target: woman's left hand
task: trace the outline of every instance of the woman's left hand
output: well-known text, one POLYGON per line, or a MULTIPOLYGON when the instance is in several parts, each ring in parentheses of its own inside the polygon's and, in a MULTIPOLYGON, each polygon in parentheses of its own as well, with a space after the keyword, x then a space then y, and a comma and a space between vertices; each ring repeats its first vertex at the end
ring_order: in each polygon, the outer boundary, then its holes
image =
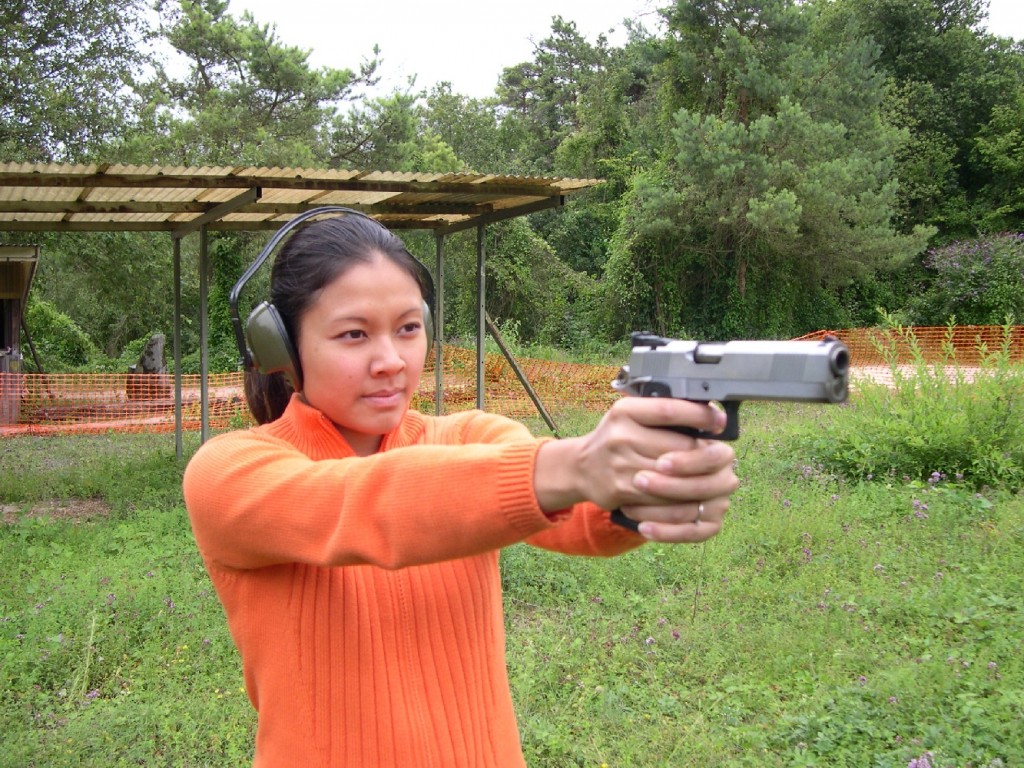
POLYGON ((691 502, 624 506, 621 510, 626 516, 639 523, 639 533, 652 541, 671 543, 698 543, 717 535, 722 528, 724 517, 729 507, 731 494, 738 488, 739 482, 734 472, 735 454, 727 443, 701 440, 690 451, 678 451, 660 456, 654 471, 646 470, 637 473, 633 483, 648 494, 668 499, 679 499, 681 491, 690 494, 691 502))

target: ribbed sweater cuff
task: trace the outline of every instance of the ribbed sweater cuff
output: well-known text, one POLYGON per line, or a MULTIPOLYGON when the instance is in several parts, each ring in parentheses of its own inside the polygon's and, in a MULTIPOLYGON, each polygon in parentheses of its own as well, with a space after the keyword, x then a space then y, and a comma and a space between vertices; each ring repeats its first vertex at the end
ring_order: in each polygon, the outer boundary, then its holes
POLYGON ((538 515, 542 518, 547 517, 538 504, 534 488, 534 477, 536 458, 541 443, 530 441, 505 445, 498 472, 497 485, 498 500, 510 523, 516 530, 527 536, 537 531, 538 515))

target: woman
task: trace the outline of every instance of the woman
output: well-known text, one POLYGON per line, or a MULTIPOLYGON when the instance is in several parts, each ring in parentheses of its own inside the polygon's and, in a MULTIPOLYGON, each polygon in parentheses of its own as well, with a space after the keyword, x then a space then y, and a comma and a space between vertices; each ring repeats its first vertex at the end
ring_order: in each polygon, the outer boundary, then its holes
POLYGON ((657 428, 669 424, 719 430, 724 416, 708 406, 669 399, 622 398, 588 435, 560 440, 534 438, 522 424, 478 410, 433 418, 408 408, 428 353, 431 291, 429 274, 392 233, 367 216, 349 215, 307 223, 288 239, 275 261, 271 277, 272 306, 290 350, 283 374, 252 375, 247 398, 260 426, 215 437, 198 450, 184 473, 184 494, 195 537, 241 655, 247 692, 258 713, 255 766, 519 766, 524 765, 507 677, 498 557, 500 548, 521 541, 568 554, 604 556, 622 554, 648 541, 699 542, 717 534, 736 484, 731 447, 657 428), (639 534, 611 523, 609 511, 618 507, 639 523, 639 534))

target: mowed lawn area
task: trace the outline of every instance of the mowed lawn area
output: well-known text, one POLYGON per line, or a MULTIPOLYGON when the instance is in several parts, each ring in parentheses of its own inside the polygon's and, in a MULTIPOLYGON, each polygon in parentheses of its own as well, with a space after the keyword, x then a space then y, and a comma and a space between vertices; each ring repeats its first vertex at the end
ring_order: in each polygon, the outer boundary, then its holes
MULTIPOLYGON (((1024 497, 1010 484, 971 483, 947 467, 911 475, 838 472, 821 447, 830 443, 848 458, 860 450, 840 440, 880 394, 856 392, 849 406, 746 404, 737 449, 741 483, 722 535, 699 547, 654 545, 609 561, 563 557, 519 545, 503 552, 510 674, 528 763, 532 766, 1024 766, 1024 497)), ((180 494, 181 470, 170 435, 113 435, 4 439, 0 451, 0 766, 243 766, 250 761, 255 716, 243 690, 240 668, 221 610, 195 548, 180 494)), ((559 415, 577 433, 593 425, 596 415, 559 415)), ((189 434, 186 453, 199 442, 189 434)))

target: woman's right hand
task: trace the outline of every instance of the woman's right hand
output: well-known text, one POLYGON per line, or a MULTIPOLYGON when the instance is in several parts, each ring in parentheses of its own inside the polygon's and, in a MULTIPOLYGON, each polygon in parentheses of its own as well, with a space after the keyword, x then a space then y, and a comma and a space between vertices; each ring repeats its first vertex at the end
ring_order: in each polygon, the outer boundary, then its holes
MULTIPOLYGON (((545 512, 561 509, 586 499, 608 510, 621 508, 636 519, 653 519, 658 524, 675 525, 680 523, 681 506, 713 502, 723 509, 728 506, 727 498, 739 484, 731 468, 735 457, 731 446, 720 441, 697 439, 663 427, 684 426, 717 433, 725 426, 725 414, 711 405, 676 399, 627 397, 616 401, 592 432, 580 437, 547 442, 539 450, 535 474, 535 488, 538 500, 545 512)), ((658 526, 654 531, 658 540, 666 540, 667 530, 658 526)))

